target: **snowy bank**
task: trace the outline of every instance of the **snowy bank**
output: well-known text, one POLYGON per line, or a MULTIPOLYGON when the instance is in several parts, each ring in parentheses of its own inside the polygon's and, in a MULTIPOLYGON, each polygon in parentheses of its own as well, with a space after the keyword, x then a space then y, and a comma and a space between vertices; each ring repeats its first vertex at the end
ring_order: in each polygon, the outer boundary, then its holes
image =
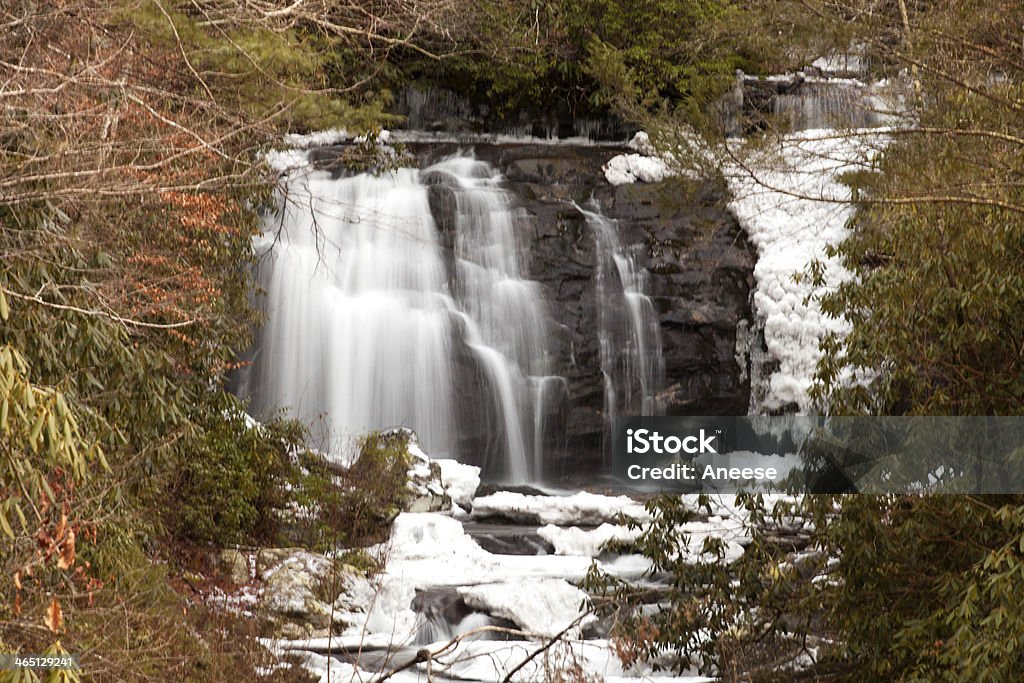
POLYGON ((794 403, 802 413, 812 412, 814 407, 808 395, 821 354, 820 342, 830 332, 844 338, 850 326, 843 318, 830 317, 821 310, 821 298, 850 278, 852 273, 828 250, 840 244, 849 233, 847 225, 854 212, 850 188, 841 182, 842 174, 857 170, 868 170, 884 146, 884 130, 858 131, 853 134, 828 130, 810 130, 784 138, 779 147, 750 155, 743 165, 724 169, 733 197, 729 206, 759 254, 754 271, 756 286, 753 303, 761 323, 768 354, 780 367, 768 378, 762 378, 761 395, 752 397, 753 412, 773 411, 794 403), (821 283, 815 283, 806 273, 812 263, 820 264, 821 283))

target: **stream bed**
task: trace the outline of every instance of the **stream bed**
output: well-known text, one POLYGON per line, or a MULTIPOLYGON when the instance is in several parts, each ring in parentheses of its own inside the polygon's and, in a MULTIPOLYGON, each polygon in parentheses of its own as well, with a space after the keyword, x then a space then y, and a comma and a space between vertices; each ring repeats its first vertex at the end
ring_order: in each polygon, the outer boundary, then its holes
MULTIPOLYGON (((646 523, 650 517, 641 503, 631 497, 550 491, 531 495, 501 490, 484 496, 465 496, 465 483, 460 483, 463 507, 455 503, 448 512, 403 512, 394 522, 390 540, 375 550, 384 558, 384 571, 374 581, 375 593, 342 634, 330 637, 275 641, 273 649, 303 656, 305 666, 326 681, 373 681, 387 675, 393 681, 459 680, 464 681, 548 681, 572 674, 582 678, 567 680, 646 680, 698 682, 711 680, 691 671, 682 676, 654 673, 646 667, 625 667, 619 659, 605 624, 585 610, 588 595, 577 586, 594 564, 615 577, 655 588, 667 577, 650 576, 650 561, 639 555, 602 553, 601 545, 609 539, 628 540, 639 532, 617 522, 628 519, 646 523)), ((743 511, 735 508, 729 495, 715 499, 713 514, 680 528, 689 538, 685 551, 697 560, 707 536, 721 538, 727 547, 726 561, 740 557, 747 534, 743 511)), ((474 476, 476 468, 466 466, 461 478, 474 476)))

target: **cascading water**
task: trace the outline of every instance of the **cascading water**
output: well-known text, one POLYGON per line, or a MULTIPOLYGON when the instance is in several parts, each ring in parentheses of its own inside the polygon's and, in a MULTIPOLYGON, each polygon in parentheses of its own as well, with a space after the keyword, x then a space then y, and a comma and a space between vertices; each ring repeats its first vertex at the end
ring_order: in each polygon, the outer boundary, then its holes
POLYGON ((266 253, 257 271, 268 319, 259 334, 252 363, 240 386, 256 415, 266 415, 281 408, 312 426, 323 447, 342 458, 351 453, 354 440, 368 431, 401 425, 413 428, 432 456, 482 461, 493 476, 521 482, 540 476, 537 429, 543 429, 545 391, 537 389, 548 382, 547 320, 537 284, 525 280, 512 209, 491 167, 470 158, 455 157, 420 171, 411 169, 338 178, 305 164, 288 172, 286 197, 259 240, 266 253), (461 457, 458 404, 491 403, 488 452, 461 457), (431 190, 441 186, 453 199, 454 259, 446 248, 431 209, 431 190), (476 367, 472 385, 457 380, 456 356, 465 348, 476 367))
POLYGON ((617 223, 602 214, 578 208, 595 234, 597 263, 596 274, 601 365, 605 380, 605 413, 606 421, 621 415, 659 415, 662 410, 657 396, 662 387, 665 372, 659 324, 651 300, 646 294, 646 272, 637 266, 634 255, 623 246, 619 237, 617 223))
POLYGON ((470 610, 454 590, 428 590, 418 592, 412 603, 412 608, 417 612, 419 619, 419 626, 415 639, 416 645, 427 645, 448 640, 455 637, 461 637, 467 640, 480 638, 485 635, 490 639, 499 639, 494 632, 478 631, 492 627, 515 628, 515 624, 483 613, 470 610))
POLYGON ((786 130, 794 131, 840 127, 862 128, 883 125, 886 119, 885 112, 880 110, 881 105, 871 97, 870 89, 865 83, 851 79, 818 79, 803 82, 791 92, 779 94, 772 102, 773 113, 780 118, 786 130))
MULTIPOLYGON (((860 128, 899 125, 907 111, 908 94, 905 83, 884 81, 869 83, 856 78, 808 75, 804 72, 760 78, 738 72, 736 86, 720 101, 719 108, 723 129, 729 136, 741 137, 767 123, 780 132, 789 133, 806 130, 860 128), (771 114, 772 121, 764 121, 765 114, 771 114)), ((838 59, 833 62, 823 59, 818 61, 823 67, 854 63, 838 59)))

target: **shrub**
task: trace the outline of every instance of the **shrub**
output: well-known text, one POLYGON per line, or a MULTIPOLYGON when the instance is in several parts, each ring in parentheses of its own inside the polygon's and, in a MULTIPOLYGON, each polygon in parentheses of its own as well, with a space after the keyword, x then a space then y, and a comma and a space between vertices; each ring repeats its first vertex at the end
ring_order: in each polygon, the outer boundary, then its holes
POLYGON ((294 475, 293 451, 301 441, 304 429, 298 423, 280 420, 255 427, 250 426, 236 399, 226 394, 221 397, 224 411, 205 422, 198 449, 182 458, 178 483, 170 491, 177 503, 165 506, 172 516, 167 525, 180 536, 197 542, 238 543, 276 543, 278 536, 278 512, 288 506, 289 495, 286 484, 294 475))
POLYGON ((343 545, 351 548, 380 542, 386 539, 391 523, 406 503, 409 495, 407 484, 409 461, 407 450, 410 435, 402 430, 383 433, 372 433, 364 437, 359 446, 359 457, 347 471, 312 451, 303 453, 300 459, 300 468, 293 476, 292 487, 294 504, 301 513, 293 522, 292 541, 319 551, 343 545))

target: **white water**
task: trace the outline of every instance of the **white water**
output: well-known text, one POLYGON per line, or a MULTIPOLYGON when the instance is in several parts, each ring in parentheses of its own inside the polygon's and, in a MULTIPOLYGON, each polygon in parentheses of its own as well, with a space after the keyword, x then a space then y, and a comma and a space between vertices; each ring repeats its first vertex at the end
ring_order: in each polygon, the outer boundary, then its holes
POLYGON ((260 332, 252 367, 243 381, 243 391, 251 397, 253 413, 265 415, 281 409, 311 425, 325 450, 345 459, 358 437, 368 431, 396 426, 413 427, 429 451, 444 458, 459 456, 456 405, 457 392, 472 392, 475 400, 492 402, 498 424, 488 425, 501 467, 494 473, 510 481, 526 481, 535 475, 538 424, 545 392, 534 389, 548 377, 547 320, 538 285, 525 279, 514 215, 496 176, 487 165, 469 158, 452 158, 423 170, 403 169, 383 174, 338 178, 306 166, 291 172, 279 212, 268 218, 261 242, 269 247, 257 270, 268 320, 260 332), (431 211, 428 178, 453 196, 454 257, 445 258, 445 245, 431 211), (458 348, 467 349, 477 367, 474 386, 459 385, 454 360, 458 348))
POLYGON ((884 125, 887 119, 887 113, 880 109, 881 104, 872 97, 870 85, 851 79, 832 79, 804 82, 795 93, 778 94, 772 101, 773 113, 779 117, 783 130, 792 131, 829 128, 863 128, 884 125))
POLYGON ((646 292, 647 272, 637 266, 634 255, 622 245, 616 222, 598 213, 580 209, 595 235, 597 255, 596 285, 599 325, 599 345, 602 371, 605 377, 605 415, 608 419, 623 415, 656 415, 662 413, 657 394, 662 388, 665 371, 658 317, 646 292))

